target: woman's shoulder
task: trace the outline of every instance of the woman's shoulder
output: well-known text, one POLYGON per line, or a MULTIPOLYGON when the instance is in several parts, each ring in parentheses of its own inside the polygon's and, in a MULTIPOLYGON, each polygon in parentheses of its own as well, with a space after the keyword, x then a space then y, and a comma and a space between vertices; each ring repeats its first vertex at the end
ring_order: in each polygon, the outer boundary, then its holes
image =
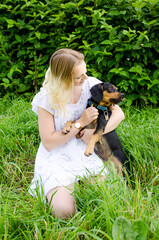
POLYGON ((52 114, 54 115, 54 111, 51 106, 49 102, 49 99, 47 91, 45 87, 41 87, 40 90, 34 97, 31 104, 32 104, 32 109, 37 115, 38 113, 38 107, 40 107, 46 110, 52 114))
POLYGON ((36 93, 34 97, 32 102, 42 102, 44 98, 47 99, 48 97, 47 90, 43 87, 41 87, 39 92, 36 93))

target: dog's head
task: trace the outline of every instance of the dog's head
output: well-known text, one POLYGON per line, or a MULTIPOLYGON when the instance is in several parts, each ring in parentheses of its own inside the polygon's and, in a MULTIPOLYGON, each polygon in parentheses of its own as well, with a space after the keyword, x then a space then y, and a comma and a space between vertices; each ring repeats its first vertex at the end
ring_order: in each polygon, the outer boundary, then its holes
POLYGON ((102 83, 100 83, 92 87, 90 90, 92 96, 92 100, 102 106, 110 106, 112 104, 119 104, 122 100, 123 102, 124 94, 119 92, 117 88, 118 87, 116 87, 110 83, 106 82, 102 83))

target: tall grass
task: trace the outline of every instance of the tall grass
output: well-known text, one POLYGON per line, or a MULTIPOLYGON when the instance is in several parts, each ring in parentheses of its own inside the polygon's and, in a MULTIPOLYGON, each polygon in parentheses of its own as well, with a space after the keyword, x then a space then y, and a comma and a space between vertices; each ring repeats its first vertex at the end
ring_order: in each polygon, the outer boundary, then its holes
MULTIPOLYGON (((147 225, 148 229, 147 239, 159 239, 159 171, 158 166, 159 146, 159 109, 148 107, 142 109, 132 108, 124 110, 126 118, 117 129, 117 131, 131 164, 131 169, 133 173, 131 182, 127 184, 118 177, 112 168, 109 174, 104 182, 92 184, 86 181, 80 186, 76 186, 74 192, 76 201, 77 209, 75 216, 68 220, 64 220, 53 217, 46 203, 31 197, 28 193, 29 184, 33 176, 35 155, 40 141, 38 133, 38 127, 37 118, 31 110, 31 106, 29 102, 19 99, 9 102, 2 99, 0 102, 0 143, 1 147, 0 158, 0 239, 94 239, 109 239, 113 240, 112 229, 114 222, 121 216, 128 220, 132 223, 136 220, 141 220, 147 225)), ((121 240, 127 238, 117 238, 121 240)))

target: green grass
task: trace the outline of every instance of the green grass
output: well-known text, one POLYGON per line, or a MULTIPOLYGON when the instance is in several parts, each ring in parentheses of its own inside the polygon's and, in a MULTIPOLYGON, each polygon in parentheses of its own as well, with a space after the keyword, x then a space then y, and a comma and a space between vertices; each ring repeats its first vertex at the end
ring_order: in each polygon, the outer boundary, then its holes
MULTIPOLYGON (((28 194, 28 190, 30 182, 33 176, 35 155, 40 141, 38 133, 38 127, 37 118, 31 110, 30 103, 20 99, 15 100, 11 102, 1 99, 0 104, 0 145, 1 145, 0 158, 0 239, 44 239, 48 240, 53 239, 109 239, 113 240, 112 229, 116 220, 121 216, 132 223, 140 219, 148 228, 147 239, 159 239, 159 170, 158 166, 159 160, 159 109, 148 107, 140 110, 136 108, 124 109, 126 118, 117 129, 120 138, 131 163, 131 168, 133 172, 132 182, 128 185, 119 178, 112 169, 104 182, 93 184, 86 183, 79 188, 75 187, 75 195, 77 211, 74 217, 68 220, 63 220, 53 217, 45 203, 34 199, 28 194)), ((117 239, 131 239, 121 237, 117 239)))

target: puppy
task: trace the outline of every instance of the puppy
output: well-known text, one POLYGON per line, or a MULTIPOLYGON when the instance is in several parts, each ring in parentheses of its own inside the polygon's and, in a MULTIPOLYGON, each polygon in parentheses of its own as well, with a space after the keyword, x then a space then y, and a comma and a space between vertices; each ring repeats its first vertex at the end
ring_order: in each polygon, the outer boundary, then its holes
MULTIPOLYGON (((112 161, 117 169, 119 175, 122 171, 123 165, 125 166, 128 173, 130 168, 125 153, 123 152, 121 143, 117 134, 115 130, 114 130, 107 134, 103 134, 108 121, 111 115, 111 105, 118 104, 123 101, 124 95, 123 93, 120 93, 116 87, 110 83, 104 82, 105 83, 100 83, 92 87, 90 90, 92 97, 88 101, 87 107, 92 106, 92 105, 98 109, 99 114, 98 119, 94 121, 89 125, 84 128, 91 128, 95 129, 94 133, 91 136, 88 144, 85 151, 85 156, 90 156, 94 151, 98 155, 105 161, 112 161)), ((70 121, 65 124, 66 125, 62 131, 65 134, 70 131, 71 126, 74 122, 70 121)))

